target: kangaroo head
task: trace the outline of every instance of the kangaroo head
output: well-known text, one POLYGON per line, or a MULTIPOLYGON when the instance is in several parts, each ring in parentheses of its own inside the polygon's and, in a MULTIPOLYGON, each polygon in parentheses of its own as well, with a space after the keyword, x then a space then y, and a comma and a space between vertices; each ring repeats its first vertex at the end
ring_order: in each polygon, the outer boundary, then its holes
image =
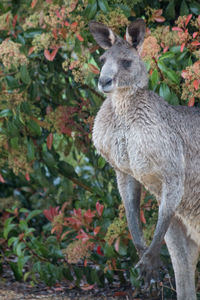
POLYGON ((109 28, 105 25, 94 21, 91 21, 89 25, 90 30, 94 38, 101 48, 106 50, 102 56, 99 58, 102 63, 102 67, 98 83, 99 90, 105 93, 110 93, 117 89, 129 89, 134 88, 134 90, 138 88, 142 88, 146 87, 148 83, 148 79, 146 70, 144 65, 140 57, 140 50, 143 43, 145 32, 145 24, 142 19, 138 19, 130 24, 127 28, 126 33, 126 40, 125 40, 118 36, 109 28))

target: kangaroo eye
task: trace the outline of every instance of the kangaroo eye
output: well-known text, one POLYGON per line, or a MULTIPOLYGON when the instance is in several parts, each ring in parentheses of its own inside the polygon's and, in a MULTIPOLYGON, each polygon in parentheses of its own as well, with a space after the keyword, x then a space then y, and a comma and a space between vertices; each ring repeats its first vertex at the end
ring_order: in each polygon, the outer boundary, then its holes
POLYGON ((125 59, 121 60, 121 63, 124 68, 129 68, 131 66, 132 62, 131 60, 123 60, 125 59))
POLYGON ((105 63, 106 59, 104 57, 100 57, 99 60, 102 65, 105 63))

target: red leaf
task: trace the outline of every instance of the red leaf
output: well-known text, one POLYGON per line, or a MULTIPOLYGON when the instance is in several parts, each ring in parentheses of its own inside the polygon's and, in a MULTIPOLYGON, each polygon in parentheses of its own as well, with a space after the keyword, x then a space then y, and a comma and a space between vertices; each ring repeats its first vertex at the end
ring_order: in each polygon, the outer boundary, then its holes
POLYGON ((159 9, 155 11, 153 15, 154 16, 161 16, 163 12, 163 10, 161 9, 159 9))
POLYGON ((182 43, 180 50, 182 52, 183 52, 185 45, 185 43, 182 43))
POLYGON ((79 41, 83 42, 84 40, 82 36, 80 34, 76 33, 76 35, 79 40, 79 41))
POLYGON ((98 226, 94 229, 93 234, 94 232, 94 236, 96 236, 99 232, 101 228, 102 227, 98 226))
POLYGON ((47 3, 51 4, 52 2, 52 0, 46 0, 47 3))
POLYGON ((140 219, 143 224, 146 224, 146 220, 144 215, 144 211, 142 209, 140 212, 140 219))
POLYGON ((91 237, 82 229, 80 229, 79 233, 76 237, 77 239, 81 239, 83 243, 88 241, 91 237))
POLYGON ((31 4, 31 5, 32 10, 35 6, 37 2, 37 0, 33 0, 31 4))
POLYGON ((193 83, 194 88, 197 90, 198 90, 199 86, 199 81, 198 80, 194 80, 193 83))
POLYGON ((86 258, 84 261, 84 267, 87 267, 87 264, 88 262, 86 258))
POLYGON ((193 97, 191 98, 190 98, 188 103, 188 107, 190 107, 194 106, 195 102, 195 98, 193 97))
POLYGON ((198 32, 194 32, 193 35, 193 39, 194 37, 195 39, 198 34, 198 32))
POLYGON ((33 45, 29 50, 28 53, 28 55, 31 55, 35 48, 33 45))
POLYGON ((97 74, 101 73, 100 72, 98 68, 92 64, 88 64, 88 66, 92 73, 97 74))
POLYGON ((13 19, 12 26, 13 24, 13 28, 15 28, 18 16, 19 15, 15 15, 13 19))
POLYGON ((187 76, 188 72, 185 70, 183 70, 181 74, 181 76, 185 79, 187 76))
POLYGON ((54 37, 56 41, 57 39, 57 29, 55 27, 52 32, 52 33, 54 37))
POLYGON ((96 251, 100 256, 104 256, 103 252, 102 251, 101 246, 98 246, 96 251))
POLYGON ((76 28, 78 24, 77 22, 73 22, 71 25, 72 28, 76 28))
POLYGON ((5 183, 5 181, 2 175, 0 173, 0 181, 1 183, 5 183))
POLYGON ((182 29, 178 27, 172 27, 172 31, 176 31, 183 32, 183 29, 182 29))
POLYGON ((189 22, 192 17, 192 14, 190 14, 189 16, 188 14, 186 21, 185 22, 185 26, 187 26, 189 22))
POLYGON ((200 45, 200 42, 196 41, 193 41, 191 44, 191 45, 196 46, 200 45))
POLYGON ((53 61, 59 49, 59 48, 60 47, 56 48, 52 51, 51 56, 51 61, 53 61))
POLYGON ((47 147, 50 151, 51 150, 53 142, 53 133, 50 133, 47 138, 47 147))
POLYGON ((154 19, 155 21, 160 23, 165 21, 165 18, 162 16, 157 16, 159 17, 154 17, 154 19))
POLYGON ((59 213, 59 206, 55 207, 51 207, 48 209, 43 210, 43 213, 46 218, 50 221, 52 222, 55 216, 59 215, 60 211, 59 213))
POLYGON ((64 23, 65 26, 70 26, 70 23, 66 21, 64 23))
POLYGON ((50 54, 49 50, 45 49, 47 50, 44 50, 44 54, 47 60, 52 61, 53 61, 56 55, 59 48, 55 48, 50 54))
POLYGON ((29 181, 30 181, 30 178, 29 173, 26 173, 25 176, 26 180, 29 181))
POLYGON ((104 208, 104 205, 101 205, 98 201, 96 204, 96 209, 99 216, 101 216, 103 212, 104 208))
POLYGON ((50 52, 46 49, 44 51, 44 56, 45 56, 47 60, 51 60, 51 56, 50 52))
POLYGON ((92 212, 91 209, 89 209, 84 213, 84 217, 87 223, 90 224, 91 223, 94 216, 95 216, 95 212, 92 212))
POLYGON ((120 296, 124 296, 128 295, 128 293, 124 291, 117 291, 119 292, 115 292, 113 296, 116 297, 120 296))
POLYGON ((56 10, 56 14, 59 19, 63 18, 62 17, 60 14, 59 10, 56 10))
POLYGON ((114 247, 117 253, 118 252, 119 252, 120 241, 120 237, 119 236, 115 242, 114 247))
POLYGON ((163 53, 166 53, 168 51, 169 47, 170 46, 166 46, 163 50, 163 53))
POLYGON ((92 285, 86 284, 84 286, 80 286, 81 289, 86 291, 89 290, 93 289, 95 285, 95 284, 92 285))

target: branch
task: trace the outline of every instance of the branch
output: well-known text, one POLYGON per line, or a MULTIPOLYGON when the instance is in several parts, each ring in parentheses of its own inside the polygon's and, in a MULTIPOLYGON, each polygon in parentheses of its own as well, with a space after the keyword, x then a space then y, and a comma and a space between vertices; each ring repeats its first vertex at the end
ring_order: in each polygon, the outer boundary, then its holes
POLYGON ((102 95, 92 88, 86 84, 85 84, 81 86, 83 89, 88 89, 89 90, 103 101, 104 100, 106 99, 102 96, 102 95))

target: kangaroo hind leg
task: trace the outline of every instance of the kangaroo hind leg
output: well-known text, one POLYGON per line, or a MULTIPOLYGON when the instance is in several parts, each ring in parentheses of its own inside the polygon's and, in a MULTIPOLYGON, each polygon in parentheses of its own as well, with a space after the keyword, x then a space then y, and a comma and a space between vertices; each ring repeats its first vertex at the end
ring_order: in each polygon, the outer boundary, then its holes
POLYGON ((199 247, 187 234, 187 229, 178 218, 174 217, 166 234, 165 239, 171 258, 175 275, 176 286, 177 298, 179 300, 196 300, 195 279, 195 274, 196 266, 198 261, 199 253, 199 247))

